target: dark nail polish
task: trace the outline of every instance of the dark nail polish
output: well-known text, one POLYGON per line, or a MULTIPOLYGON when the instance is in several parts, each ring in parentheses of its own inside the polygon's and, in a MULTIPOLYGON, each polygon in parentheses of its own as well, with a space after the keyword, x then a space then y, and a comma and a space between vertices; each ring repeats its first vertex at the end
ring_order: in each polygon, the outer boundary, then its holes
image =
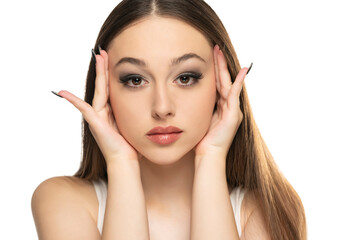
POLYGON ((98 45, 98 50, 100 55, 102 48, 99 46, 101 45, 98 45))
POLYGON ((92 51, 92 56, 93 60, 95 63, 96 65, 96 55, 94 51, 94 49, 90 50, 92 51))
POLYGON ((56 93, 57 92, 51 91, 52 93, 61 98, 63 98, 63 97, 56 93))
POLYGON ((249 73, 252 67, 253 63, 251 63, 251 65, 249 67, 246 75, 249 73))

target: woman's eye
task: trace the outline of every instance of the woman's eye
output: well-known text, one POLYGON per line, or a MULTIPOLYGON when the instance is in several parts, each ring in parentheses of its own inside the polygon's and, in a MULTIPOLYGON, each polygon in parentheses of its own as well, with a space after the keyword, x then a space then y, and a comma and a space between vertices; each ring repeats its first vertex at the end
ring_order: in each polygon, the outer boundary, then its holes
MULTIPOLYGON (((202 74, 201 73, 191 72, 187 72, 189 73, 184 73, 178 76, 175 81, 182 87, 188 87, 194 85, 198 83, 199 79, 203 78, 202 74)), ((120 77, 120 81, 125 87, 138 88, 142 87, 147 84, 147 81, 143 79, 143 77, 139 75, 130 74, 122 77, 120 77)))
POLYGON ((180 75, 177 79, 177 80, 180 85, 185 87, 194 85, 194 84, 198 83, 199 79, 201 79, 203 77, 201 73, 197 73, 191 72, 189 73, 185 73, 180 75))
POLYGON ((138 88, 144 86, 142 85, 146 85, 142 82, 146 82, 141 76, 137 75, 126 75, 128 76, 120 77, 120 82, 126 86, 127 87, 138 88))

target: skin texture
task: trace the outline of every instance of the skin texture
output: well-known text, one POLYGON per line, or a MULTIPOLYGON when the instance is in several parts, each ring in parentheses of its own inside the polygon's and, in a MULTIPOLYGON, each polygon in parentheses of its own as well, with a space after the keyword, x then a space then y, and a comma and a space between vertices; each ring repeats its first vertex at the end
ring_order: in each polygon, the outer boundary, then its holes
MULTIPOLYGON (((101 239, 131 239, 131 231, 136 234, 143 233, 138 239, 178 239, 238 239, 235 222, 230 202, 225 173, 225 157, 234 135, 242 120, 238 99, 247 69, 242 68, 233 85, 231 83, 225 59, 218 47, 213 48, 199 31, 184 22, 171 18, 151 16, 133 24, 114 39, 107 50, 96 56, 96 86, 93 106, 89 105, 67 91, 57 93, 74 105, 89 123, 92 132, 107 162, 109 178, 109 188, 104 225, 104 233, 101 239), (182 137, 170 145, 160 146, 146 139, 146 133, 155 126, 175 126, 183 130, 182 137), (119 82, 119 78, 129 74, 141 75, 143 79, 139 88, 130 88, 119 82), (183 85, 194 83, 194 78, 181 83, 178 76, 189 71, 202 73, 202 78, 195 84, 185 87, 183 85), (171 65, 173 59, 188 53, 194 53, 204 59, 190 58, 175 65, 171 65), (116 66, 118 61, 125 57, 140 59, 146 63, 146 67, 127 62, 116 66), (216 103, 218 110, 212 113, 216 103)), ((33 215, 40 239, 100 239, 96 226, 98 205, 93 186, 87 181, 71 177, 59 177, 46 180, 35 190, 32 202, 33 215)), ((269 239, 260 209, 253 193, 249 192, 245 196, 241 212, 243 239, 269 239)))

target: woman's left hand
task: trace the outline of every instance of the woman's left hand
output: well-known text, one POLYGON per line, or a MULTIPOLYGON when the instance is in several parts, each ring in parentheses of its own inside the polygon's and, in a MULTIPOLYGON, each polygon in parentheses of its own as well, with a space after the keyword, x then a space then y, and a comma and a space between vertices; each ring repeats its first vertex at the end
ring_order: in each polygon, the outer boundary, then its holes
POLYGON ((239 72, 233 84, 228 69, 226 59, 217 44, 214 49, 215 73, 216 79, 216 87, 219 94, 217 102, 217 108, 213 115, 209 129, 203 139, 199 142, 195 148, 195 154, 197 159, 207 156, 217 156, 226 158, 229 149, 235 135, 243 119, 243 114, 240 108, 240 102, 239 98, 244 80, 249 68, 242 68, 239 72))

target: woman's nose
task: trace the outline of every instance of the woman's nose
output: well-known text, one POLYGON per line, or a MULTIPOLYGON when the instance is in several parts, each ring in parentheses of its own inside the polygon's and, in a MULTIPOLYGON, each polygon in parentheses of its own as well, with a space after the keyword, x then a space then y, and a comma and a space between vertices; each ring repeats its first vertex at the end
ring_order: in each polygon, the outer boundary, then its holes
POLYGON ((165 119, 167 118, 175 115, 175 110, 173 102, 172 103, 171 97, 168 91, 166 86, 161 85, 163 86, 158 85, 154 90, 153 100, 152 113, 152 117, 156 119, 165 119))

